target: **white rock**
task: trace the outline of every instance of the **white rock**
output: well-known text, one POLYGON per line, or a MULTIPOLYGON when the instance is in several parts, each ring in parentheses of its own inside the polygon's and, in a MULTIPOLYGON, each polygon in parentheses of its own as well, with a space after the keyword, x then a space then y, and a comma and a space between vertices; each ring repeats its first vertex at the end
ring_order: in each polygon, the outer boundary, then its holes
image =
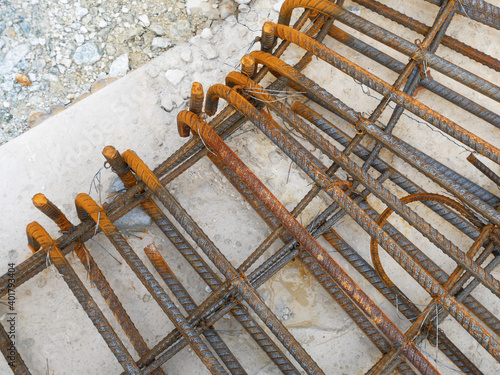
POLYGON ((46 61, 43 59, 37 59, 33 61, 32 66, 33 69, 38 72, 42 72, 42 71, 46 65, 46 61))
POLYGON ((19 45, 8 51, 3 60, 0 64, 0 75, 6 74, 12 71, 17 64, 29 53, 31 48, 28 43, 19 45))
POLYGON ((153 24, 150 25, 149 30, 150 30, 156 34, 156 35, 161 36, 165 35, 167 32, 165 28, 162 25, 153 23, 153 24))
POLYGON ((78 20, 81 20, 84 16, 88 14, 89 12, 87 8, 81 7, 78 4, 75 9, 75 15, 78 20))
POLYGON ((235 1, 239 4, 248 4, 252 1, 250 0, 237 0, 235 1))
POLYGON ((121 77, 125 75, 129 70, 129 58, 128 53, 126 53, 121 55, 113 61, 111 65, 110 64, 109 76, 114 77, 121 77))
POLYGON ((68 68, 71 66, 72 62, 69 58, 63 58, 61 61, 62 64, 68 68))
POLYGON ((108 43, 105 46, 105 50, 107 54, 108 55, 112 56, 116 53, 116 49, 112 44, 108 43))
POLYGON ((108 24, 105 20, 101 19, 98 24, 98 27, 101 28, 105 28, 108 24))
POLYGON ((213 36, 213 35, 210 29, 208 28, 203 29, 203 30, 200 35, 203 39, 208 40, 212 38, 213 36))
POLYGON ((161 102, 161 106, 165 111, 170 112, 174 109, 174 104, 170 96, 168 95, 166 95, 162 97, 161 102))
POLYGON ((182 70, 176 69, 170 69, 172 70, 168 70, 165 74, 165 76, 170 83, 175 86, 176 86, 181 82, 185 75, 185 74, 182 70))
POLYGON ((145 27, 149 27, 151 23, 148 16, 145 14, 141 15, 138 18, 141 24, 145 27))
POLYGON ((75 34, 75 41, 80 45, 84 43, 85 39, 83 35, 79 34, 75 34))
POLYGON ((96 44, 92 42, 88 42, 77 48, 74 54, 73 59, 77 65, 92 64, 98 61, 102 56, 102 52, 98 48, 96 44))
POLYGON ((218 53, 211 45, 207 44, 206 44, 201 47, 202 51, 206 58, 210 60, 215 58, 218 57, 218 53))
POLYGON ((157 37, 153 39, 152 44, 152 48, 156 48, 163 49, 169 47, 171 44, 170 40, 167 38, 161 37, 157 37))
POLYGON ((125 14, 129 13, 130 9, 124 6, 123 6, 121 10, 123 14, 124 12, 125 14))
POLYGON ((46 73, 48 74, 44 74, 42 78, 43 80, 51 82, 59 82, 59 78, 55 75, 54 74, 50 74, 46 73))
POLYGON ((14 84, 14 80, 8 80, 6 81, 0 85, 0 87, 2 90, 7 92, 13 90, 14 84))
POLYGON ((230 7, 222 6, 220 12, 220 17, 223 21, 224 20, 231 14, 230 7))
POLYGON ((192 52, 190 48, 185 48, 181 50, 180 55, 181 58, 184 62, 189 63, 192 61, 192 52))
POLYGON ((238 8, 239 12, 242 13, 249 13, 250 11, 250 7, 248 5, 244 4, 240 4, 238 8))

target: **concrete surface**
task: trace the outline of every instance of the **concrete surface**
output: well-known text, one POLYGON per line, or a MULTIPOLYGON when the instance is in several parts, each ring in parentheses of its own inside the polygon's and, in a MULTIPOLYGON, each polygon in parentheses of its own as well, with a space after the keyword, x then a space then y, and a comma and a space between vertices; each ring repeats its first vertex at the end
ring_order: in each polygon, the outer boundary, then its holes
MULTIPOLYGON (((133 149, 151 167, 156 166, 185 142, 177 135, 176 114, 186 107, 192 81, 202 82, 206 91, 211 84, 222 82, 248 48, 265 20, 278 18, 269 1, 252 2, 251 12, 240 14, 240 19, 228 18, 225 24, 206 33, 176 47, 12 141, 0 147, 0 229, 0 273, 6 272, 8 262, 20 263, 31 254, 26 244, 25 227, 34 219, 46 228, 55 239, 59 236, 54 225, 32 206, 31 197, 40 191, 60 207, 72 222, 78 223, 73 201, 79 192, 89 192, 92 178, 103 166, 102 148, 110 144, 122 151, 133 149), (184 73, 179 82, 166 79, 177 69, 184 73)), ((76 374, 118 374, 121 368, 60 277, 52 269, 48 269, 17 289, 18 333, 18 349, 33 373, 76 374)), ((259 290, 267 303, 328 374, 362 374, 371 367, 379 353, 343 312, 300 265, 294 261, 259 290)), ((206 159, 168 186, 173 193, 232 262, 238 266, 269 232, 268 228, 206 159)), ((87 245, 148 343, 151 347, 170 331, 173 327, 143 286, 124 264, 120 265, 114 259, 118 254, 101 233, 87 245)), ((246 124, 243 130, 230 140, 230 144, 261 179, 290 209, 310 187, 308 179, 294 165, 288 174, 289 160, 264 137, 246 124)), ((147 244, 155 242, 168 262, 199 304, 208 296, 203 284, 154 226, 145 231, 128 233, 128 240, 152 271, 142 251, 147 244)), ((404 134, 427 152, 439 153, 441 160, 463 169, 464 174, 496 193, 495 187, 463 161, 467 154, 439 135, 432 139, 420 139, 419 134, 428 128, 404 118, 396 134, 404 134)), ((216 326, 250 374, 274 374, 279 372, 232 319, 224 318, 216 326)), ((363 94, 361 87, 338 71, 315 62, 306 71, 307 75, 361 111, 370 111, 376 102, 363 94)), ((458 17, 451 33, 498 57, 499 35, 479 26, 472 28, 465 17, 458 17), (467 28, 482 35, 482 41, 460 31, 467 28)), ((467 353, 486 374, 500 373, 500 366, 489 358, 478 344, 462 332, 458 325, 448 320, 445 325, 467 353)), ((191 350, 185 349, 164 366, 169 374, 208 374, 191 350)), ((443 108, 443 112, 496 145, 500 145, 500 131, 474 120, 463 112, 443 108)), ((365 255, 369 250, 369 237, 347 218, 338 227, 338 231, 365 255)), ((410 324, 352 271, 344 265, 360 284, 403 330, 410 324)), ((404 6, 392 0, 388 4, 431 23, 437 9, 424 2, 404 6)), ((423 304, 430 300, 407 276, 395 267, 391 269, 416 300, 423 304)), ((69 259, 108 317, 112 318, 102 299, 86 278, 86 272, 74 256, 70 254, 69 259)), ((305 224, 329 201, 321 195, 301 217, 305 224)), ((104 168, 101 172, 102 198, 103 203, 116 176, 104 168)), ((498 83, 498 75, 474 63, 462 61, 469 69, 480 69, 480 74, 498 83)), ((361 64, 367 63, 356 54, 329 42, 335 48, 361 64)), ((437 367, 444 374, 452 374, 445 359, 438 357, 437 367)), ((471 244, 456 233, 450 233, 450 238, 463 247, 471 244)), ((284 61, 294 61, 299 55, 298 50, 291 48, 284 61)), ((434 104, 441 110, 442 103, 424 93, 422 100, 434 104)), ((9 374, 9 367, 0 359, 0 374, 9 374)), ((392 73, 376 71, 389 81, 395 79, 392 73)), ((423 238, 416 238, 415 242, 434 251, 423 238)), ((499 304, 495 300, 489 306, 495 314, 499 313, 499 304)), ((411 32, 400 31, 409 41, 416 38, 411 32)), ((488 301, 488 292, 481 290, 477 297, 488 301)), ((428 344, 424 347, 432 358, 436 350, 428 344)), ((397 167, 408 168, 394 156, 393 161, 397 167)), ((418 182, 428 186, 434 186, 421 177, 418 182)), ((114 320, 110 319, 120 336, 124 337, 114 320)), ((497 102, 485 104, 498 111, 497 102)), ((389 24, 385 19, 375 17, 380 24, 389 24)), ((97 201, 100 195, 94 190, 90 193, 97 201)), ((371 203, 380 208, 382 204, 372 198, 371 203)), ((447 270, 453 266, 441 257, 447 270)), ((439 52, 446 56, 451 53, 445 49, 439 52)), ((408 235, 411 230, 404 225, 403 230, 408 235)), ((0 305, 0 315, 5 313, 5 307, 0 305)), ((362 9, 361 16, 367 16, 369 12, 362 9)))

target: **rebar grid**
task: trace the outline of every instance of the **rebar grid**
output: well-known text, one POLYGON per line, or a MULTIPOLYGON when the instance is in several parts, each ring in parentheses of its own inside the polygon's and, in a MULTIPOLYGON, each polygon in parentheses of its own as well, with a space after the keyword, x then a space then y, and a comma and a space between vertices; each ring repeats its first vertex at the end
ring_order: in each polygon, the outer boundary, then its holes
MULTIPOLYGON (((482 374, 483 370, 439 326, 449 314, 495 361, 500 362, 500 320, 473 295, 478 286, 488 289, 490 299, 500 297, 500 282, 493 274, 500 257, 498 197, 437 159, 439 152, 431 155, 421 150, 402 132, 393 134, 403 115, 419 117, 429 142, 442 136, 470 153, 468 161, 497 185, 500 177, 478 158, 485 157, 500 165, 499 148, 415 98, 422 88, 465 111, 494 132, 500 124, 500 116, 487 106, 500 100, 500 87, 436 54, 441 44, 498 72, 499 60, 444 34, 457 12, 493 28, 500 29, 499 8, 483 1, 455 0, 430 2, 441 6, 431 27, 373 0, 354 1, 364 7, 425 36, 413 43, 343 8, 344 1, 308 0, 285 0, 277 23, 268 22, 263 25, 260 49, 242 57, 241 72, 228 73, 225 84, 213 84, 205 94, 201 85, 194 82, 189 107, 177 115, 179 136, 192 137, 153 171, 131 150, 121 153, 110 145, 102 151, 107 163, 123 182, 127 191, 101 207, 88 194, 79 194, 75 202, 81 224, 71 224, 61 210, 40 193, 32 199, 36 207, 55 222, 64 235, 55 240, 36 221, 27 226, 28 241, 34 255, 16 267, 17 285, 31 279, 50 264, 54 265, 127 374, 163 374, 162 365, 188 345, 212 374, 244 374, 248 373, 212 325, 230 313, 283 374, 324 374, 324 370, 265 302, 257 289, 296 258, 344 311, 381 353, 366 374, 440 374, 420 345, 425 339, 440 350, 458 372, 482 374), (267 224, 272 232, 240 265, 233 264, 169 190, 168 184, 206 156, 267 224), (176 328, 150 349, 84 243, 100 232, 104 233, 176 328), (266 187, 230 146, 234 132, 247 122, 260 131, 302 171, 313 186, 291 211, 266 187), (207 285, 212 294, 198 305, 153 243, 143 250, 171 294, 161 286, 114 223, 136 206, 140 206, 207 285), (355 83, 378 93, 376 107, 368 114, 349 106, 302 72, 314 56, 353 79, 355 83), (141 359, 135 360, 84 286, 66 257, 73 249, 141 359), (431 296, 426 307, 412 300, 387 272, 379 255, 379 245, 431 296), (374 302, 375 295, 366 293, 339 261, 341 257, 350 265, 411 324, 406 332, 374 302), (392 84, 334 50, 338 42, 399 74, 392 84), (341 219, 361 229, 371 238, 371 259, 365 259, 342 233, 341 219), (297 219, 321 193, 329 204, 305 226, 297 219), (352 29, 409 57, 406 64, 349 33, 352 29), (455 268, 450 275, 428 254, 438 250, 454 261, 455 268), (279 58, 291 44, 305 54, 293 67, 279 58), (462 248, 447 237, 447 226, 473 242, 469 248, 462 248), (481 105, 454 88, 462 84, 487 99, 481 105), (430 76, 433 69, 457 82, 453 89, 430 76), (288 26, 294 9, 305 9, 292 27, 288 26), (220 98, 229 104, 208 123, 204 120, 216 114, 220 98), (388 221, 394 211, 404 223, 402 227, 388 221), (269 250, 278 239, 284 246, 269 256, 269 250), (265 88, 261 81, 270 75, 277 78, 265 88), (428 211, 417 209, 412 202, 421 202, 428 211), (418 247, 424 237, 427 248, 418 247), (422 176, 433 182, 422 184, 422 176), (340 258, 331 257, 332 248, 340 258), (279 94, 288 91, 285 101, 279 94)), ((0 332, 0 348, 9 363, 10 343, 4 327, 0 332)), ((30 374, 19 353, 14 353, 14 374, 30 374)), ((9 290, 9 274, 0 278, 1 296, 9 290)))

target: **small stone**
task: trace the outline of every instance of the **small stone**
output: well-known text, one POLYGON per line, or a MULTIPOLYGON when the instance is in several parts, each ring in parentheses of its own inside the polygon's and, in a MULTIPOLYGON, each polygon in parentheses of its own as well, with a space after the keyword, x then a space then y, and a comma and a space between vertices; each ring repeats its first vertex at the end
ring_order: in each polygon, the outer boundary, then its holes
POLYGON ((0 84, 0 87, 3 91, 8 92, 13 90, 14 86, 14 81, 9 79, 4 82, 5 83, 0 84))
POLYGON ((156 34, 158 36, 163 36, 166 34, 166 30, 165 29, 162 25, 152 23, 149 27, 149 30, 156 34))
POLYGON ((76 49, 73 59, 77 65, 92 64, 100 60, 102 56, 102 54, 99 50, 96 44, 92 42, 87 42, 81 46, 76 49))
POLYGON ((71 59, 67 58, 63 58, 62 60, 61 58, 61 62, 64 66, 68 68, 70 67, 72 63, 71 59))
POLYGON ((205 44, 201 47, 203 53, 207 59, 211 60, 212 59, 216 59, 214 58, 218 57, 218 53, 211 45, 205 44))
POLYGON ((114 77, 121 77, 125 75, 129 70, 129 58, 128 53, 126 53, 121 55, 116 59, 114 60, 110 67, 109 76, 114 77))
POLYGON ((130 9, 124 6, 123 6, 121 10, 123 14, 124 13, 125 14, 129 13, 130 9))
POLYGON ((45 60, 41 59, 38 59, 33 61, 32 66, 33 69, 38 72, 42 72, 46 65, 46 64, 45 60))
POLYGON ((170 83, 175 86, 176 86, 181 82, 185 75, 185 74, 182 70, 176 69, 171 69, 173 70, 168 70, 165 74, 165 76, 170 83))
POLYGON ((31 26, 29 22, 25 20, 26 21, 22 21, 19 25, 21 29, 26 37, 29 37, 30 32, 31 28, 31 26))
POLYGON ((7 108, 0 107, 0 122, 5 123, 7 123, 11 121, 13 117, 10 112, 7 108))
POLYGON ((230 16, 231 12, 231 7, 229 6, 222 6, 220 12, 220 17, 223 21, 224 20, 230 16))
POLYGON ((189 63, 192 61, 192 52, 190 48, 183 48, 185 49, 181 50, 180 55, 181 58, 184 62, 189 63))
POLYGON ((23 86, 30 86, 32 83, 28 76, 22 73, 18 73, 15 78, 17 82, 18 82, 23 86))
POLYGON ((116 49, 112 44, 108 43, 107 43, 105 47, 105 52, 106 50, 107 55, 112 56, 116 53, 116 49))
POLYGON ((252 1, 250 0, 237 0, 235 1, 239 4, 248 4, 252 1))
POLYGON ((245 4, 240 4, 242 5, 239 5, 238 9, 240 13, 249 13, 250 9, 250 7, 249 6, 245 4))
POLYGON ((8 51, 3 60, 0 64, 0 75, 4 75, 12 71, 17 64, 30 52, 31 48, 30 44, 26 44, 19 45, 8 51))
POLYGON ((165 95, 161 100, 161 107, 167 112, 171 112, 174 108, 174 104, 170 96, 169 95, 165 95))
POLYGON ((98 27, 102 29, 103 28, 105 28, 108 24, 105 20, 101 19, 98 23, 98 27))
POLYGON ((171 44, 170 40, 168 38, 162 37, 157 37, 153 39, 151 46, 154 50, 154 48, 163 49, 169 47, 171 44))
POLYGON ((149 27, 151 23, 148 16, 145 14, 138 16, 138 18, 140 23, 145 27, 149 27))
POLYGON ((119 42, 122 44, 126 43, 139 35, 143 32, 143 28, 142 27, 137 25, 131 28, 127 29, 123 32, 122 32, 118 38, 119 42))
POLYGON ((83 7, 77 6, 75 9, 75 15, 78 20, 80 20, 89 13, 88 9, 83 7))
POLYGON ((75 34, 75 41, 80 45, 84 43, 85 39, 83 35, 79 34, 75 34))
POLYGON ((208 40, 212 38, 214 36, 209 28, 204 28, 200 35, 202 39, 208 40))

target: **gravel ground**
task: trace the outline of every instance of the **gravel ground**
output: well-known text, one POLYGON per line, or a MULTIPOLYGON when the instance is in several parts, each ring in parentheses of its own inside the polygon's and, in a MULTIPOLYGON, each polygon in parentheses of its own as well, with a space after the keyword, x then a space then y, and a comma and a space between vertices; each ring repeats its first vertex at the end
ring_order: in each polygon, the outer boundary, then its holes
POLYGON ((7 142, 40 123, 49 116, 63 109, 90 92, 97 89, 116 77, 122 76, 165 51, 233 14, 248 7, 249 0, 240 0, 236 3, 230 0, 155 0, 134 1, 72 0, 44 1, 35 0, 1 0, 0 8, 0 144, 7 142))

